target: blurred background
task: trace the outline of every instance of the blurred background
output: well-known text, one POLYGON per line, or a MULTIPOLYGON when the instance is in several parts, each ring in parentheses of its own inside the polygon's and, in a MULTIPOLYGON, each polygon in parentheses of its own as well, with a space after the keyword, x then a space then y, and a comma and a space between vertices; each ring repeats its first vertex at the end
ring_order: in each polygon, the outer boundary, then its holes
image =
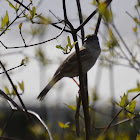
MULTIPOLYGON (((119 0, 115 1, 112 1, 110 9, 112 16, 108 20, 112 19, 110 24, 102 20, 98 35, 102 52, 98 60, 92 69, 88 73, 89 103, 91 107, 91 121, 93 121, 92 126, 102 127, 108 125, 112 118, 117 112, 119 108, 114 102, 121 102, 121 97, 123 97, 124 93, 128 95, 128 100, 137 95, 140 90, 139 82, 140 68, 139 22, 139 0, 119 0)), ((62 35, 52 41, 26 48, 24 47, 16 49, 5 49, 1 44, 0 51, 0 59, 5 66, 7 70, 20 65, 23 60, 26 61, 24 66, 9 71, 9 74, 14 83, 17 87, 18 92, 22 93, 21 97, 27 108, 38 113, 47 124, 51 130, 55 139, 68 139, 73 137, 72 130, 75 130, 74 109, 71 107, 75 107, 79 88, 70 78, 65 78, 58 82, 49 92, 42 102, 37 100, 37 97, 43 88, 46 86, 60 64, 69 54, 64 54, 61 49, 56 48, 56 45, 66 46, 68 42, 67 37, 69 36, 72 44, 73 42, 70 33, 63 32, 62 35), (65 123, 70 121, 70 129, 68 134, 63 131, 58 121, 65 123), (24 85, 24 90, 20 87, 21 83, 24 85), (63 134, 62 137, 57 134, 63 134)), ((23 37, 27 45, 34 44, 48 40, 58 35, 62 31, 49 24, 52 23, 58 22, 58 19, 63 19, 63 13, 62 2, 57 0, 40 0, 32 2, 31 9, 35 6, 36 13, 39 14, 45 18, 45 24, 37 24, 43 21, 38 19, 37 17, 32 21, 35 21, 34 25, 29 18, 31 12, 25 11, 26 15, 23 15, 14 22, 5 33, 0 36, 0 40, 6 47, 17 47, 24 46, 23 37), (21 29, 23 38, 21 37, 19 25, 22 23, 21 29)), ((39 124, 32 126, 22 113, 15 113, 16 114, 12 119, 6 132, 6 136, 24 139, 46 139, 47 135, 39 124)), ((108 139, 115 139, 115 137, 120 137, 124 136, 128 139, 136 138, 140 127, 137 123, 133 124, 133 125, 128 122, 123 125, 113 128, 109 132, 108 139), (115 136, 115 131, 119 133, 115 136)), ((5 0, 1 0, 0 3, 1 29, 1 34, 3 30, 2 19, 5 19, 8 12, 9 24, 18 16, 11 4, 16 6, 16 2, 12 0, 7 1, 5 0)), ((75 28, 79 27, 78 12, 75 0, 66 1, 68 18, 75 28)), ((96 4, 94 0, 90 0, 88 1, 80 1, 84 20, 96 9, 96 4)), ((5 99, 1 98, 0 100, 1 108, 0 115, 1 123, 0 127, 2 129, 11 110, 5 99)), ((98 17, 97 13, 84 27, 85 35, 93 34, 95 29, 98 17)), ((12 88, 5 74, 0 74, 0 89, 6 92, 8 88, 9 93, 12 93, 12 88)), ((139 112, 139 107, 140 99, 136 98, 136 112, 139 112)), ((20 104, 16 96, 10 95, 18 104, 20 104)), ((94 132, 95 140, 99 135, 99 130, 94 132)), ((31 2, 28 0, 22 2, 26 6, 31 2)), ((119 119, 126 118, 125 114, 122 113, 119 119)), ((21 6, 18 14, 25 9, 21 6)), ((80 37, 78 39, 80 46, 82 45, 80 37)), ((84 128, 84 123, 81 123, 81 127, 84 128)), ((75 51, 74 47, 71 52, 75 51)), ((60 27, 64 27, 61 23, 60 27)), ((0 69, 2 73, 4 71, 0 69)))

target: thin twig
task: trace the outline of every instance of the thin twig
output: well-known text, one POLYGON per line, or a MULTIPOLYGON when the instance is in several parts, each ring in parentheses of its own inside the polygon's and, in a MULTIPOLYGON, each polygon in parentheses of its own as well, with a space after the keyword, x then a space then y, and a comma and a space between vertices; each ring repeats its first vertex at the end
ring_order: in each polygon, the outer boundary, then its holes
POLYGON ((94 34, 97 35, 101 21, 102 17, 103 16, 99 14, 99 15, 96 27, 95 32, 94 34))
POLYGON ((0 60, 0 65, 1 65, 9 81, 13 88, 13 89, 15 92, 22 106, 25 110, 26 114, 28 118, 29 120, 30 118, 30 117, 27 112, 27 110, 19 94, 18 93, 18 92, 11 79, 9 75, 1 61, 0 60))
MULTIPOLYGON (((27 10, 29 11, 30 10, 27 5, 26 7, 24 4, 17 0, 13 0, 16 2, 27 10)), ((32 4, 31 2, 30 4, 32 4)))
MULTIPOLYGON (((103 133, 104 135, 107 131, 111 126, 113 122, 124 109, 123 107, 114 117, 109 124, 105 129, 103 133)), ((140 93, 138 94, 134 97, 132 98, 130 102, 128 102, 126 106, 130 104, 129 103, 136 99, 139 95, 140 97, 140 93)))
MULTIPOLYGON (((20 18, 20 17, 23 13, 25 10, 25 9, 18 15, 17 15, 15 19, 6 27, 0 35, 1 36, 5 33, 8 28, 19 18, 20 18)), ((31 4, 31 3, 27 6, 28 8, 31 4)))
MULTIPOLYGON (((132 54, 127 45, 122 37, 114 24, 112 24, 113 27, 121 40, 124 45, 126 49, 130 55, 132 59, 134 58, 133 54, 132 54)), ((137 60, 136 62, 139 67, 140 65, 140 64, 137 60)))
MULTIPOLYGON (((0 91, 0 95, 4 97, 7 101, 9 104, 9 102, 20 111, 22 112, 22 109, 9 97, 6 93, 1 90, 0 91)), ((12 107, 11 106, 11 108, 12 108, 12 107)))
MULTIPOLYGON (((82 27, 86 25, 89 20, 98 12, 98 8, 92 12, 88 17, 76 30, 77 33, 82 27)), ((106 3, 106 7, 108 7, 112 1, 113 0, 106 0, 105 3, 106 3)))
MULTIPOLYGON (((81 5, 79 0, 76 0, 77 4, 78 12, 80 24, 84 23, 83 22, 83 17, 82 14, 83 16, 82 12, 81 5)), ((81 29, 81 30, 82 43, 84 43, 85 34, 84 29, 84 25, 81 29)))
POLYGON ((4 45, 0 40, 0 42, 6 49, 12 49, 23 48, 27 47, 25 48, 30 47, 40 45, 48 42, 56 39, 62 34, 65 29, 65 26, 64 26, 61 31, 58 35, 52 38, 42 42, 29 45, 23 46, 7 47, 8 46, 4 45))
POLYGON ((96 14, 98 10, 96 9, 95 11, 90 14, 92 15, 89 15, 87 19, 76 29, 76 32, 78 32, 81 28, 85 26, 90 19, 96 14))
POLYGON ((43 126, 47 131, 49 135, 50 139, 51 140, 53 140, 51 133, 49 130, 49 129, 45 123, 40 117, 37 113, 34 112, 29 110, 25 111, 26 110, 22 109, 9 97, 1 90, 0 91, 0 95, 2 95, 8 102, 12 110, 12 112, 9 117, 9 118, 4 127, 3 134, 8 125, 10 120, 11 120, 11 116, 12 117, 14 112, 17 111, 24 112, 28 114, 29 115, 31 115, 37 118, 43 126))
POLYGON ((27 46, 24 38, 22 34, 21 28, 20 31, 19 31, 22 39, 25 47, 27 46))
MULTIPOLYGON (((24 65, 25 64, 21 64, 13 68, 7 70, 7 72, 11 71, 20 67, 24 65)), ((4 74, 6 72, 1 72, 0 74, 4 74)))

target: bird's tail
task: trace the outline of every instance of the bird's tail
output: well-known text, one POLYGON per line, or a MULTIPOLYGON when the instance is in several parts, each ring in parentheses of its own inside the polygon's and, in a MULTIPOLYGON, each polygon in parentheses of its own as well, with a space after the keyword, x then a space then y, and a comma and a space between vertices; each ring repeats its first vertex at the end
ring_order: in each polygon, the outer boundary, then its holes
POLYGON ((48 84, 41 92, 37 98, 37 99, 42 100, 43 100, 45 96, 48 92, 54 85, 58 80, 57 81, 54 77, 48 84))

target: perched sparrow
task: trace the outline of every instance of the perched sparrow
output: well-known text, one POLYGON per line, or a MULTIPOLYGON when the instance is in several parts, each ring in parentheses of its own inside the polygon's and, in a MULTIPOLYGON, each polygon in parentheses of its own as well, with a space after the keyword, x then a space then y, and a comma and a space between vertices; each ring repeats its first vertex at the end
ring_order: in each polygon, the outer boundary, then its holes
MULTIPOLYGON (((43 99, 47 93, 53 86, 54 84, 64 77, 68 77, 73 78, 71 77, 79 76, 79 70, 76 52, 73 52, 72 54, 67 57, 59 67, 52 78, 52 79, 39 95, 37 98, 41 100, 43 100, 43 99)), ((88 70, 92 68, 92 67, 95 63, 101 51, 99 43, 98 38, 94 33, 93 35, 86 38, 83 45, 80 49, 80 56, 82 64, 82 69, 84 75, 88 70)))

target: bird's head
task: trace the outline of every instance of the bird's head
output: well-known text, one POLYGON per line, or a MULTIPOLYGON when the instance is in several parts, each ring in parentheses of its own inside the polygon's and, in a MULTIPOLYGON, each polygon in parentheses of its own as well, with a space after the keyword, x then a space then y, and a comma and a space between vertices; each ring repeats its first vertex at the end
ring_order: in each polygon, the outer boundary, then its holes
POLYGON ((93 47, 94 48, 99 47, 99 41, 97 35, 93 34, 94 35, 89 35, 85 38, 84 43, 84 45, 87 49, 89 47, 93 47))

